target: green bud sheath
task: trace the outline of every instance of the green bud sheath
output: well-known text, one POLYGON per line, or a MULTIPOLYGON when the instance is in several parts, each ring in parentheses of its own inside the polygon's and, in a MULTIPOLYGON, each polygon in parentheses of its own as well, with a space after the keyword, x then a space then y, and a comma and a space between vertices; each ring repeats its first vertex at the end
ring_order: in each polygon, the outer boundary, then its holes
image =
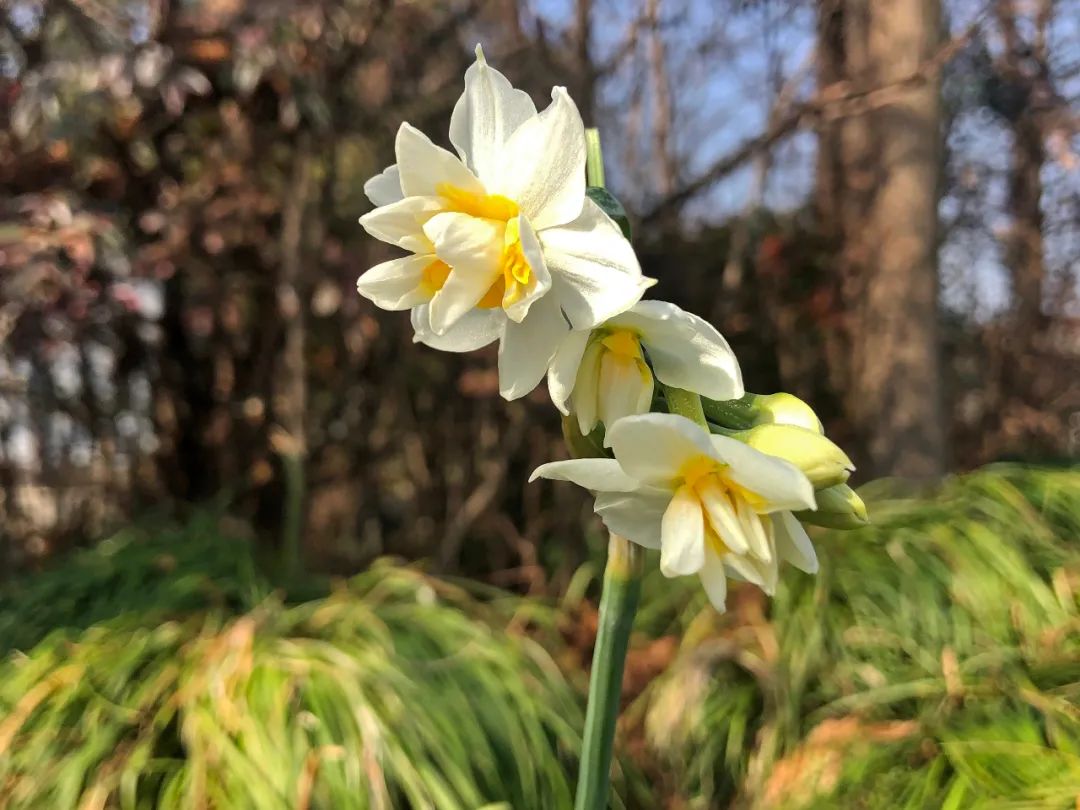
POLYGON ((702 408, 708 420, 724 430, 742 430, 752 428, 755 423, 755 410, 753 406, 754 394, 746 394, 743 398, 723 401, 701 398, 702 408))

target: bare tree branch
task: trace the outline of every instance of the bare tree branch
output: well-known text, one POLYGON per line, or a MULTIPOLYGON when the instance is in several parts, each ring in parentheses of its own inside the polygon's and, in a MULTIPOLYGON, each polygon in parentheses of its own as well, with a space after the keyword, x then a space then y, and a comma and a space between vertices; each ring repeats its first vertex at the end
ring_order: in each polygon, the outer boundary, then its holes
MULTIPOLYGON (((763 133, 746 140, 735 149, 717 160, 700 175, 664 197, 641 217, 643 222, 650 223, 673 213, 695 196, 738 169, 747 161, 800 129, 861 114, 888 105, 908 91, 918 87, 935 78, 941 71, 972 39, 981 26, 978 20, 943 47, 912 74, 900 80, 879 86, 860 86, 846 80, 833 83, 821 89, 813 98, 792 104, 786 112, 769 116, 771 123, 763 133)), ((786 100, 779 97, 778 105, 786 100)))

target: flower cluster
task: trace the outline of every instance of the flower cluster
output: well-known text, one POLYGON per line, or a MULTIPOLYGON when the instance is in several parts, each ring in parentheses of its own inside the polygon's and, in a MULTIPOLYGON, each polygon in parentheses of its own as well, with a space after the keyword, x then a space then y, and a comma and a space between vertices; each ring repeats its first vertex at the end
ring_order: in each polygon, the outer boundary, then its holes
POLYGON ((595 509, 609 530, 645 547, 660 549, 660 568, 666 576, 698 574, 716 608, 723 610, 728 577, 753 582, 771 594, 781 560, 813 573, 818 564, 803 521, 848 528, 866 522, 865 509, 846 483, 852 463, 822 432, 820 422, 806 404, 786 393, 761 397, 745 392, 737 360, 724 338, 706 321, 667 302, 640 299, 654 281, 643 276, 633 249, 619 227, 586 192, 586 134, 577 108, 563 87, 554 88, 550 105, 538 112, 530 98, 489 65, 477 47, 477 59, 465 74, 465 88, 452 113, 449 136, 456 154, 438 146, 409 124, 400 126, 395 145, 397 163, 367 182, 364 191, 376 207, 359 221, 369 234, 408 253, 369 269, 358 281, 358 292, 386 310, 410 310, 416 341, 438 349, 463 353, 498 341, 499 390, 507 400, 525 396, 546 376, 551 399, 591 457, 543 464, 532 476, 571 481, 596 493, 595 509), (696 420, 680 414, 674 398, 688 394, 703 405, 696 420))

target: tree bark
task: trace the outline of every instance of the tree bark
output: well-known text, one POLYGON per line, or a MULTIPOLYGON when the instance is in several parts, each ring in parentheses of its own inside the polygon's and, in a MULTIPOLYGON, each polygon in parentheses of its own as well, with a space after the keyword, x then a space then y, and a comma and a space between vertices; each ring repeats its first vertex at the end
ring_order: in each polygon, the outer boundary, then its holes
POLYGON ((294 159, 290 194, 283 207, 281 242, 281 261, 277 289, 278 308, 283 327, 283 344, 276 366, 272 404, 275 421, 271 441, 281 460, 285 496, 283 516, 283 556, 286 569, 294 573, 301 567, 303 553, 302 544, 306 495, 305 465, 306 443, 307 372, 305 357, 305 298, 302 282, 304 247, 304 217, 311 193, 313 160, 310 136, 305 133, 300 136, 294 159))
POLYGON ((574 38, 574 58, 578 75, 579 88, 575 98, 583 121, 586 127, 597 126, 595 105, 596 87, 596 73, 591 54, 592 16, 593 0, 576 0, 575 9, 574 38))
MULTIPOLYGON (((844 370, 836 376, 846 392, 846 409, 862 446, 856 451, 864 474, 935 478, 945 471, 945 428, 939 352, 937 242, 937 210, 941 164, 940 83, 935 74, 922 84, 900 92, 892 102, 821 131, 817 207, 825 221, 825 230, 839 240, 842 292, 850 340, 844 370)), ((819 32, 821 78, 841 78, 858 85, 880 86, 910 76, 935 55, 941 40, 939 0, 839 0, 820 5, 819 32)))

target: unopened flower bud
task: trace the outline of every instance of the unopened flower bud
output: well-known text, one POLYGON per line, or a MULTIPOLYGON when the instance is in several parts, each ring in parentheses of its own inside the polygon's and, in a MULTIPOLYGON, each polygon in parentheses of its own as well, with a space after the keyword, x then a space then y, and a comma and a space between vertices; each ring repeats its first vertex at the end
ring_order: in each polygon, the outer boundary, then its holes
POLYGON ((790 462, 800 469, 817 489, 821 489, 846 482, 854 468, 852 461, 835 443, 817 432, 801 427, 784 424, 763 424, 750 429, 734 433, 733 437, 768 455, 779 457, 790 462))
POLYGON ((807 524, 836 529, 857 529, 869 524, 869 518, 865 504, 856 492, 846 484, 839 484, 819 490, 815 493, 818 509, 795 512, 795 516, 799 521, 807 524))
POLYGON ((702 398, 704 410, 710 422, 726 430, 745 430, 762 424, 777 424, 798 426, 819 434, 824 434, 823 426, 814 411, 806 402, 791 394, 782 392, 767 395, 747 393, 741 398, 721 401, 702 398))
POLYGON ((754 418, 755 424, 772 424, 797 426, 824 435, 824 429, 813 409, 804 401, 789 393, 780 392, 768 395, 756 395, 753 402, 755 414, 754 418))

